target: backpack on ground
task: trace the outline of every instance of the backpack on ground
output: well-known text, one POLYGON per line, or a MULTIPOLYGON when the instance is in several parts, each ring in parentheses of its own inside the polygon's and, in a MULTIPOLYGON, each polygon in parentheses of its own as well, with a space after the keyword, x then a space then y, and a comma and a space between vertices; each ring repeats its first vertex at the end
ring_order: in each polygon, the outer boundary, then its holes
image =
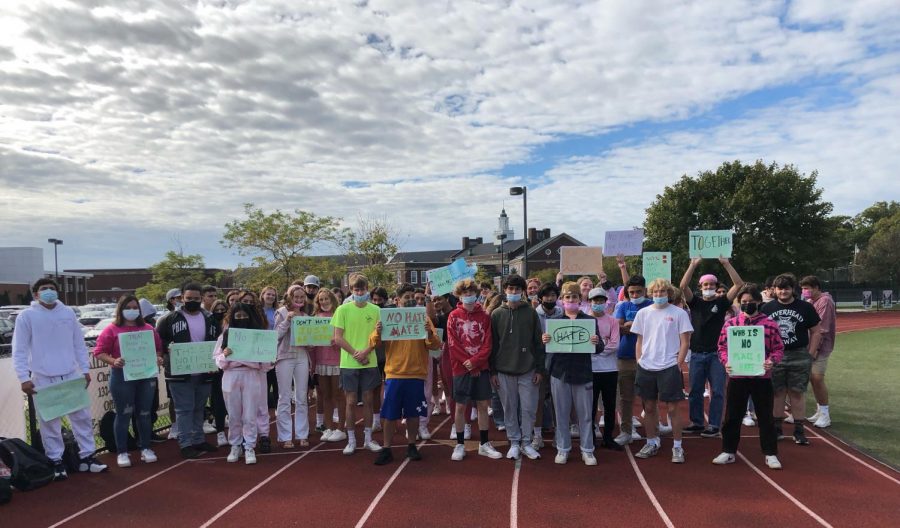
POLYGON ((11 473, 9 481, 12 486, 21 491, 27 491, 41 487, 53 481, 54 475, 53 465, 49 458, 20 439, 16 438, 0 438, 0 459, 9 469, 11 473))
POLYGON ((5 504, 11 501, 12 495, 10 480, 11 472, 7 466, 0 460, 0 505, 5 504))

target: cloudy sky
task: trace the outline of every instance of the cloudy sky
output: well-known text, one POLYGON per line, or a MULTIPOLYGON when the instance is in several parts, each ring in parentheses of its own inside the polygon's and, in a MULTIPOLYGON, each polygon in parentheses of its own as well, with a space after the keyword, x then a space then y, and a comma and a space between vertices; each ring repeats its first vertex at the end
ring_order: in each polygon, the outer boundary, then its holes
POLYGON ((528 185, 530 225, 570 233, 588 244, 602 244, 602 231, 641 225, 646 207, 667 184, 730 160, 794 163, 802 172, 819 171, 820 184, 838 214, 855 214, 876 200, 900 198, 900 13, 895 0, 815 1, 443 1, 89 1, 2 0, 0 8, 0 245, 44 247, 48 269, 53 267, 48 237, 63 238, 59 267, 144 267, 180 243, 186 252, 205 254, 209 266, 234 267, 241 259, 219 244, 223 223, 241 216, 244 201, 270 210, 299 208, 344 218, 350 227, 358 214, 386 214, 402 230, 405 250, 454 248, 464 235, 489 237, 504 202, 518 236, 522 235, 521 198, 508 196, 509 185, 528 185))

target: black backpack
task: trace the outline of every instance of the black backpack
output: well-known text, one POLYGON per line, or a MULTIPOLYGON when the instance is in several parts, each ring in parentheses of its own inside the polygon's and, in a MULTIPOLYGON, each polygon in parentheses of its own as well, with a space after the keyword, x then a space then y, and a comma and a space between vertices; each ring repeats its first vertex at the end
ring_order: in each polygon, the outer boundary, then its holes
POLYGON ((12 493, 10 481, 10 471, 2 461, 0 461, 0 505, 10 502, 12 497, 12 493))
MULTIPOLYGON (((112 411, 107 411, 101 419, 99 426, 99 434, 103 440, 106 448, 110 453, 115 453, 119 452, 115 439, 114 427, 115 413, 112 411)), ((137 440, 129 431, 127 438, 127 442, 126 451, 132 451, 138 449, 137 440)))
POLYGON ((21 491, 33 490, 49 483, 54 480, 54 472, 52 462, 43 454, 32 447, 22 440, 17 438, 0 438, 0 459, 10 469, 11 473, 9 481, 12 486, 21 491))

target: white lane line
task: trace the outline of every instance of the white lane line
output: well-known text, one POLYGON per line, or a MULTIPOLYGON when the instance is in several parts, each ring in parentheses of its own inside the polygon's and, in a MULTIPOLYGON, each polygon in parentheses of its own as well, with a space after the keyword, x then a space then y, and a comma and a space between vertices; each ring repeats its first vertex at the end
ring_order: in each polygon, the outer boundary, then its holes
POLYGON ((255 492, 282 473, 314 451, 320 446, 325 444, 319 444, 310 450, 305 452, 268 477, 245 493, 240 497, 224 508, 199 528, 206 528, 230 511, 255 492))
POLYGON ((890 480, 896 484, 900 485, 900 481, 887 473, 856 456, 835 444, 815 431, 813 427, 807 427, 806 430, 811 432, 816 438, 820 439, 847 457, 870 469, 876 473, 890 480))
POLYGON ((142 480, 107 497, 73 514, 50 526, 49 528, 55 528, 105 503, 114 499, 131 490, 188 462, 187 460, 183 460, 142 480))
POLYGON ((519 478, 521 470, 521 464, 522 462, 521 457, 516 460, 511 493, 510 510, 510 528, 517 528, 518 524, 517 512, 518 508, 518 503, 517 499, 518 493, 519 478))
POLYGON ((755 472, 767 482, 797 506, 801 510, 809 515, 821 525, 828 528, 832 528, 834 527, 784 489, 749 461, 739 450, 736 455, 755 472))
MULTIPOLYGON (((355 526, 357 528, 361 528, 369 518, 380 501, 384 496, 390 487, 410 461, 409 457, 405 459, 382 488, 370 504, 360 519, 355 526)), ((432 435, 446 423, 451 418, 448 415, 437 427, 433 429, 432 435)), ((426 441, 422 441, 418 445, 420 448, 426 441)))
POLYGON ((651 502, 665 524, 669 528, 674 528, 674 525, 666 513, 650 488, 647 482, 639 468, 631 452, 631 450, 626 444, 625 451, 630 463, 636 474, 640 483, 651 502))

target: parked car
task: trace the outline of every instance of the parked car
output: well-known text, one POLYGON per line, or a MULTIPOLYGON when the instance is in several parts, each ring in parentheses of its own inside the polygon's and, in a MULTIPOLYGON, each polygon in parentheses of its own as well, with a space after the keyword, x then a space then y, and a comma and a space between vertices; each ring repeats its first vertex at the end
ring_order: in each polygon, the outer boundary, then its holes
POLYGON ((109 318, 111 314, 105 311, 94 311, 83 313, 79 320, 82 325, 89 327, 93 327, 101 321, 101 320, 109 318))
POLYGON ((7 318, 0 318, 0 344, 10 344, 12 341, 13 332, 14 328, 14 322, 7 318))
POLYGON ((103 329, 114 322, 116 318, 108 318, 100 321, 95 325, 86 333, 84 334, 86 346, 91 347, 95 346, 96 341, 103 329))

